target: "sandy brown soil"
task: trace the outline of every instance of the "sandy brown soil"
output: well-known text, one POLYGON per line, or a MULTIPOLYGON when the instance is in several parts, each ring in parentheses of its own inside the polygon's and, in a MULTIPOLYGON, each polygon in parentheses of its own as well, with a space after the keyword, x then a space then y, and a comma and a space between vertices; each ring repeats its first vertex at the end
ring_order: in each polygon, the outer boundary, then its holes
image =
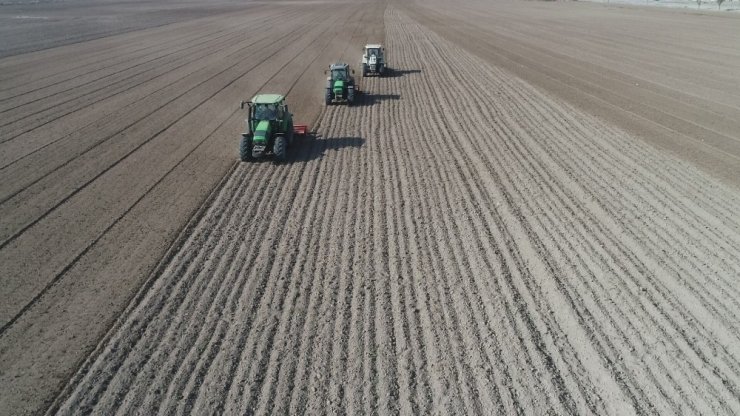
POLYGON ((236 141, 245 117, 238 109, 238 102, 260 91, 288 93, 298 121, 314 122, 321 109, 325 65, 348 49, 358 51, 367 36, 382 36, 382 7, 361 3, 310 3, 275 5, 257 13, 253 10, 195 20, 0 60, 4 80, 0 89, 0 176, 0 255, 3 301, 0 305, 0 408, 12 413, 43 410, 117 318, 194 213, 235 162, 236 141), (358 29, 361 22, 374 16, 377 25, 358 29))
POLYGON ((48 0, 0 0, 0 57, 10 56, 109 36, 120 33, 136 31, 194 19, 201 17, 218 15, 250 9, 255 11, 269 6, 264 2, 239 2, 231 0, 210 0, 206 2, 194 0, 136 0, 132 1, 48 0))
POLYGON ((725 15, 717 16, 679 10, 666 11, 647 8, 634 8, 617 5, 535 2, 527 4, 502 0, 493 3, 480 0, 466 1, 463 6, 456 3, 432 0, 418 3, 413 9, 414 16, 426 26, 486 61, 502 68, 590 113, 619 126, 639 138, 693 163, 736 188, 740 183, 740 85, 732 68, 740 68, 740 52, 736 46, 740 38, 737 16, 725 15))
MULTIPOLYGON (((4 302, 0 307, 0 413, 211 413, 268 413, 611 414, 686 413, 737 414, 740 410, 740 300, 736 280, 740 272, 740 197, 735 176, 738 108, 728 76, 712 72, 720 62, 738 63, 740 52, 710 43, 699 53, 701 25, 689 25, 695 15, 659 10, 647 13, 587 4, 497 3, 484 10, 482 1, 469 0, 452 10, 441 4, 292 2, 188 21, 2 59, 0 93, 0 256, 4 302), (318 135, 294 147, 289 164, 236 164, 236 138, 243 116, 235 106, 239 99, 267 90, 287 93, 298 120, 315 120, 318 135), (387 77, 361 80, 364 93, 358 106, 322 108, 323 66, 340 57, 354 63, 363 42, 385 39, 393 72, 387 77), (695 43, 672 42, 658 33, 672 27, 696 31, 695 43), (621 27, 631 27, 632 40, 608 38, 621 27), (690 69, 702 69, 717 76, 692 79, 690 69), (633 76, 646 88, 630 89, 633 76)), ((716 20, 711 31, 735 33, 722 17, 700 16, 716 20)))

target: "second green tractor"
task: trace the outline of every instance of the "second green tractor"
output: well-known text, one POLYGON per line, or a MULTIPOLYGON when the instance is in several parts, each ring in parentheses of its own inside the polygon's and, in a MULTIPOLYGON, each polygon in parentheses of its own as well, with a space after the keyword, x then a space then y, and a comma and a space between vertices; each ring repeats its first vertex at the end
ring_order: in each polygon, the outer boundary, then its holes
POLYGON ((325 95, 325 104, 330 105, 333 103, 346 103, 348 106, 354 103, 358 89, 353 76, 354 72, 347 63, 335 63, 330 65, 328 73, 325 95))

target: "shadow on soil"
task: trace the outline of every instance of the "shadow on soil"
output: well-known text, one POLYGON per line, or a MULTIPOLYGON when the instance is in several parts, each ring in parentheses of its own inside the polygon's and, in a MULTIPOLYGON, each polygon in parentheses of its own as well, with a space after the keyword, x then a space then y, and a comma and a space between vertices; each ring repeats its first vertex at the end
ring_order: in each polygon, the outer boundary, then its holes
POLYGON ((356 100, 352 106, 357 107, 370 106, 378 104, 384 101, 393 100, 400 100, 400 94, 371 94, 363 91, 362 93, 358 95, 356 100))
POLYGON ((319 136, 315 133, 311 133, 303 137, 297 137, 293 144, 290 148, 287 163, 302 162, 319 159, 326 155, 329 151, 347 148, 358 148, 364 145, 366 139, 359 137, 338 137, 324 138, 319 136))
POLYGON ((387 68, 386 72, 384 75, 384 77, 392 78, 405 76, 411 74, 417 74, 423 72, 419 69, 405 69, 407 70, 399 69, 387 68))

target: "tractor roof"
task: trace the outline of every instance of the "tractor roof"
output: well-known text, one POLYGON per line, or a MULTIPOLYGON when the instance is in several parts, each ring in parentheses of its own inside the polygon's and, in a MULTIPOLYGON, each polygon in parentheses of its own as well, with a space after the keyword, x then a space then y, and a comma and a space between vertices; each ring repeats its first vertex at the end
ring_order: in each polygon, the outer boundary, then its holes
POLYGON ((330 69, 344 69, 349 67, 350 66, 346 63, 337 62, 330 65, 330 69))
POLYGON ((382 48, 382 45, 380 44, 368 44, 364 47, 367 49, 380 48, 382 48))
POLYGON ((279 94, 258 94, 252 98, 252 102, 256 104, 277 104, 283 101, 284 97, 279 94))

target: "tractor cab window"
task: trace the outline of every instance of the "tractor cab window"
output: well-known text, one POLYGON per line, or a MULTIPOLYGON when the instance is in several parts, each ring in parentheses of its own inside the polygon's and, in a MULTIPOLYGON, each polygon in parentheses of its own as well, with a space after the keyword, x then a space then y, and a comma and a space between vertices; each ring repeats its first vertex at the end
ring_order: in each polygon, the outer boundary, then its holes
POLYGON ((379 54, 378 49, 374 48, 370 49, 368 49, 368 56, 378 56, 379 54))
POLYGON ((257 120, 277 120, 277 108, 275 104, 256 104, 254 111, 254 118, 257 120))
POLYGON ((344 69, 333 69, 332 72, 332 80, 336 81, 338 80, 343 81, 347 81, 346 72, 344 69))

